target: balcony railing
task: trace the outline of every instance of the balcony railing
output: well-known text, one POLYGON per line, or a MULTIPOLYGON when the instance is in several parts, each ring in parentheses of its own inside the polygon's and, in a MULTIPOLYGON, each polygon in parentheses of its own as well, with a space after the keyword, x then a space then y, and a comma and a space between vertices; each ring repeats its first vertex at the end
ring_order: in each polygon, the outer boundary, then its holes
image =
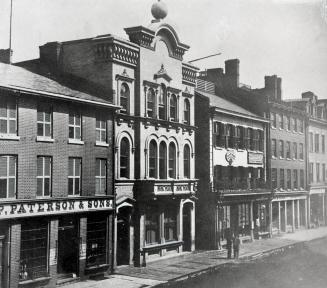
POLYGON ((196 190, 197 180, 195 179, 145 179, 143 180, 139 180, 137 184, 143 194, 159 196, 162 195, 180 195, 195 194, 196 190))

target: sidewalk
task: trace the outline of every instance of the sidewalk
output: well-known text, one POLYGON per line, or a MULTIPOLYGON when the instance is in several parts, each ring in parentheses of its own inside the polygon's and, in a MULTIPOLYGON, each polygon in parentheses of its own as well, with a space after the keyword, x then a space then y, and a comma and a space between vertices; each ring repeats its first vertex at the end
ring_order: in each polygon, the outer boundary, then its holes
MULTIPOLYGON (((64 286, 66 288, 97 288, 108 287, 131 288, 152 287, 170 281, 175 281, 198 275, 210 271, 218 269, 219 266, 234 261, 226 259, 226 251, 211 250, 192 253, 148 263, 147 267, 120 267, 116 269, 116 274, 108 276, 100 281, 93 280, 89 280, 64 286)), ((327 237, 327 226, 315 229, 298 231, 294 233, 285 234, 268 239, 257 240, 253 242, 245 244, 241 246, 240 257, 241 260, 254 259, 298 244, 304 242, 324 237, 327 237)))

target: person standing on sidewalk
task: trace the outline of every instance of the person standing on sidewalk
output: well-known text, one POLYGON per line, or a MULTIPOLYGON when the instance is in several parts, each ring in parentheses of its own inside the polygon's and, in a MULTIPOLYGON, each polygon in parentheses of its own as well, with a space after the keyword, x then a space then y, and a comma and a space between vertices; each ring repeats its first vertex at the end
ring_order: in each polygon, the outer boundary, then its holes
POLYGON ((232 241, 233 243, 232 238, 232 234, 230 228, 228 231, 227 229, 226 237, 227 243, 226 247, 227 245, 227 258, 230 259, 231 259, 232 251, 232 243, 233 245, 232 241))
POLYGON ((236 259, 240 258, 239 257, 240 241, 239 237, 237 234, 236 236, 233 243, 234 257, 236 259))

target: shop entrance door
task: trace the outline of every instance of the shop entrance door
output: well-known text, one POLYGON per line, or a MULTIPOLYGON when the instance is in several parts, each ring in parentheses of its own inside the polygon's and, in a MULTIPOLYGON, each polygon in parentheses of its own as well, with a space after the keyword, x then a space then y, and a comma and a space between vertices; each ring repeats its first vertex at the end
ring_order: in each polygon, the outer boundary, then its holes
POLYGON ((186 203, 188 204, 184 204, 183 211, 183 251, 191 251, 191 214, 192 204, 186 203))
POLYGON ((130 207, 123 207, 119 209, 119 212, 117 216, 117 265, 127 265, 129 264, 130 256, 130 219, 131 211, 130 207))
POLYGON ((67 277, 76 277, 77 273, 78 255, 79 248, 78 233, 78 229, 76 221, 72 218, 64 217, 59 219, 58 236, 58 255, 57 272, 60 276, 67 277))

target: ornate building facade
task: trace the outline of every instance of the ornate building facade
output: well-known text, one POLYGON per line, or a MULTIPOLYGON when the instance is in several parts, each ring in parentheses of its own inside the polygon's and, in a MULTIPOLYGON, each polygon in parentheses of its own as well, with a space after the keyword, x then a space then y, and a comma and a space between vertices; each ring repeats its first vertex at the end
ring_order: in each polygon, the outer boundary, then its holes
POLYGON ((181 42, 174 28, 163 19, 167 11, 162 2, 157 2, 152 7, 152 13, 155 19, 147 27, 139 26, 124 29, 130 40, 120 38, 110 34, 98 36, 94 38, 58 43, 48 43, 40 48, 40 61, 56 68, 56 72, 74 80, 84 82, 95 90, 103 97, 109 97, 111 101, 121 107, 115 118, 115 143, 110 149, 114 150, 115 164, 114 171, 116 195, 115 253, 116 265, 134 264, 143 266, 148 261, 165 255, 195 250, 195 204, 196 180, 194 176, 195 149, 194 144, 195 131, 194 120, 194 87, 197 68, 188 63, 183 62, 183 55, 190 47, 181 42))

